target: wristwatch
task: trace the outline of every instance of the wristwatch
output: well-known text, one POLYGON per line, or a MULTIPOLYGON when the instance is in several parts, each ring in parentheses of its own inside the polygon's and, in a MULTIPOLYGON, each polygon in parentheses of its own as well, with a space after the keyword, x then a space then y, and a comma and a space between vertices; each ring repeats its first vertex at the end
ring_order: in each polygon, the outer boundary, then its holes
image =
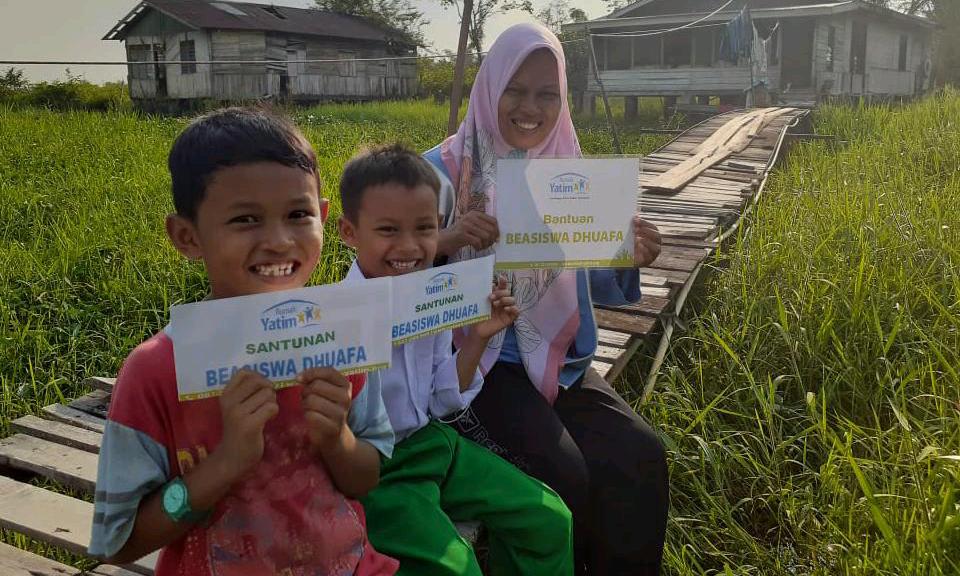
POLYGON ((163 488, 161 501, 164 512, 175 522, 198 522, 206 518, 207 514, 206 512, 195 511, 190 507, 188 489, 180 476, 169 481, 163 488))

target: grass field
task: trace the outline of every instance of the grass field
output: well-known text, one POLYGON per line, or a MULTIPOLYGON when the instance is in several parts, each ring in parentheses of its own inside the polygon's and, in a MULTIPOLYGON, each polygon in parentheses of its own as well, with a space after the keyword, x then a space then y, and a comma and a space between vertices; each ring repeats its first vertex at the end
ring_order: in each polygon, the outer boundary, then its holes
MULTIPOLYGON (((960 399, 960 94, 950 92, 904 108, 826 108, 817 113, 817 130, 850 140, 842 149, 820 141, 796 146, 772 180, 760 209, 714 263, 715 269, 687 312, 688 330, 678 334, 652 401, 639 410, 660 429, 671 454, 672 504, 666 574, 960 574, 960 399)), ((171 209, 164 156, 184 120, 140 118, 131 114, 58 113, 0 108, 0 436, 7 433, 10 419, 84 392, 74 384, 87 375, 114 373, 130 348, 164 324, 168 305, 201 297, 206 289, 200 269, 181 260, 163 238, 162 216, 171 209)), ((339 169, 358 145, 400 139, 422 150, 441 140, 447 115, 441 107, 424 103, 327 106, 297 113, 297 120, 319 152, 326 193, 334 197, 339 169)), ((330 235, 316 280, 338 279, 350 256, 330 235)), ((579 130, 588 153, 612 152, 608 134, 594 122, 579 130)), ((625 133, 627 152, 645 153, 664 140, 625 133)), ((642 359, 626 373, 622 386, 638 385, 642 359)))

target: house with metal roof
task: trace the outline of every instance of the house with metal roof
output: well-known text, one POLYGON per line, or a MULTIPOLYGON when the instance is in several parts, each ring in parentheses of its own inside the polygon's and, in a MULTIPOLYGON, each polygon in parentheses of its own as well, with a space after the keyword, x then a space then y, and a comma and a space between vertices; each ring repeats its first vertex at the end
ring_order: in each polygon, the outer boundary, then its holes
POLYGON ((662 0, 638 0, 604 17, 564 27, 568 30, 590 31, 597 69, 588 68, 587 98, 589 102, 604 89, 610 95, 627 97, 627 111, 636 110, 636 96, 663 96, 672 102, 697 104, 718 96, 722 102, 741 105, 760 89, 774 101, 810 103, 826 96, 865 95, 896 97, 917 95, 928 88, 934 24, 928 19, 905 14, 860 0, 662 0))
POLYGON ((418 88, 415 58, 396 58, 416 55, 416 47, 398 32, 365 19, 320 10, 242 2, 199 0, 143 0, 108 32, 104 39, 125 42, 130 94, 135 103, 146 108, 167 108, 203 99, 237 101, 273 98, 287 101, 358 100, 396 99, 416 96, 418 88))

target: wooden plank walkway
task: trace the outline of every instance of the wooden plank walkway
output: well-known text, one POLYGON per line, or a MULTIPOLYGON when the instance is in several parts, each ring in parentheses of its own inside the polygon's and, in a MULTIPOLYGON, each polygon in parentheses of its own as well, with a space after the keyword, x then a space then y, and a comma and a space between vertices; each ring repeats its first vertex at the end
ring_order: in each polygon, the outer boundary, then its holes
MULTIPOLYGON (((663 237, 663 249, 657 260, 641 271, 642 299, 638 304, 613 308, 598 307, 596 312, 602 346, 606 340, 616 339, 615 345, 598 352, 593 365, 611 383, 618 377, 633 355, 645 344, 660 339, 656 357, 662 359, 673 328, 673 319, 678 316, 687 294, 702 266, 714 253, 724 232, 735 227, 762 191, 766 178, 779 156, 787 132, 809 113, 803 109, 782 109, 767 115, 772 118, 755 132, 748 145, 729 155, 688 182, 677 191, 645 187, 662 185, 662 175, 691 160, 711 137, 749 112, 735 111, 713 117, 682 133, 669 143, 642 159, 638 204, 645 218, 658 226, 663 237)), ((660 364, 656 359, 645 390, 646 395, 660 364)))
MULTIPOLYGON (((704 261, 710 257, 724 231, 735 225, 756 198, 781 148, 786 133, 807 111, 784 112, 759 131, 749 146, 702 173, 677 192, 643 189, 644 184, 690 158, 698 146, 739 113, 730 113, 712 118, 679 135, 676 139, 644 159, 640 182, 640 207, 645 217, 658 225, 664 237, 662 255, 649 267, 641 270, 643 298, 639 303, 620 307, 598 307, 599 345, 593 366, 610 381, 615 380, 641 346, 660 336, 662 351, 672 332, 672 322, 704 261)), ((0 440, 0 527, 83 556, 90 534, 97 460, 114 378, 88 378, 83 384, 91 392, 65 405, 55 404, 43 408, 38 416, 28 415, 12 421, 13 435, 0 440)), ((79 570, 0 543, 0 575, 78 575, 79 570)), ((100 566, 87 574, 127 576, 134 574, 152 575, 158 554, 153 554, 128 567, 100 566)))

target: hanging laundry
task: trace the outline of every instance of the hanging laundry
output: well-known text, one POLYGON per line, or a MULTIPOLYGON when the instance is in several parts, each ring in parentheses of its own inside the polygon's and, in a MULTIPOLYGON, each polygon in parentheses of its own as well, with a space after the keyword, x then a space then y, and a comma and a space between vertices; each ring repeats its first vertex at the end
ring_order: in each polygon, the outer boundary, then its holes
POLYGON ((753 44, 750 58, 751 70, 752 87, 763 85, 768 85, 768 44, 771 38, 761 39, 758 31, 753 25, 753 44))
POLYGON ((749 58, 753 50, 754 29, 749 7, 745 5, 740 13, 729 22, 722 32, 721 41, 720 58, 738 65, 741 58, 749 58))

